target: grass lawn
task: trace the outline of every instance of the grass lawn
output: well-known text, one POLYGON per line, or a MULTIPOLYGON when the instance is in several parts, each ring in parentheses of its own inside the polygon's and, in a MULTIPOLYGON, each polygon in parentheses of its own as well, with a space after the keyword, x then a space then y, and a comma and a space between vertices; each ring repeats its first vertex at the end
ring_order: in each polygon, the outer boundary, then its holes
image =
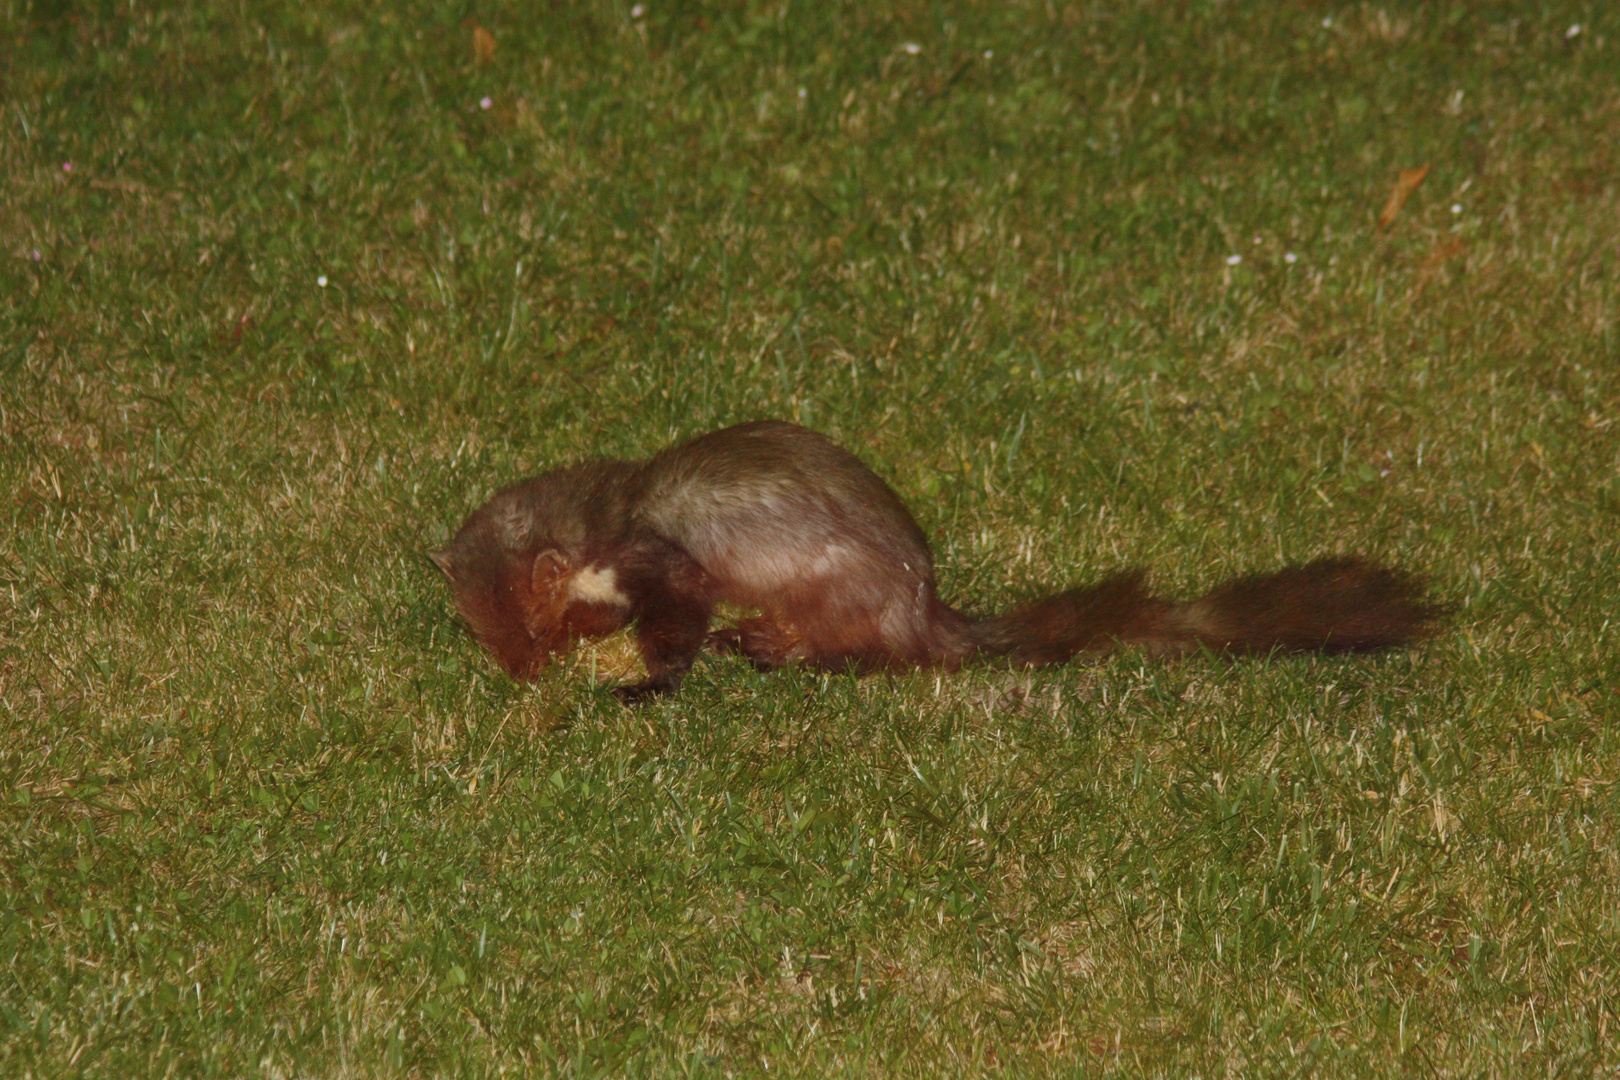
POLYGON ((0 0, 0 1074, 7 1076, 1448 1076, 1611 1075, 1620 1065, 1620 16, 1595 0, 1246 4, 1205 0, 1074 3, 274 3, 0 0), (429 552, 498 485, 586 455, 638 456, 712 427, 769 415, 827 430, 888 477, 935 539, 945 596, 980 612, 1142 563, 1165 591, 1186 596, 1225 576, 1352 549, 1417 570, 1455 611, 1439 638, 1384 658, 1107 663, 857 679, 702 660, 677 697, 629 711, 607 692, 638 663, 624 637, 582 650, 529 687, 511 683, 458 625, 429 552))

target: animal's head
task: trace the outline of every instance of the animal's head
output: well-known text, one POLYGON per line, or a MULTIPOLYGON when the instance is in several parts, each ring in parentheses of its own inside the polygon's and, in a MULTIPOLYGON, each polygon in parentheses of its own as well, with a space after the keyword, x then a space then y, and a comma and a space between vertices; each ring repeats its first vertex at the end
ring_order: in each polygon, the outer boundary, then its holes
POLYGON ((566 647, 566 586, 570 571, 566 558, 552 550, 529 556, 510 554, 495 560, 468 560, 453 547, 429 555, 450 582, 456 609, 478 641, 495 657, 512 678, 522 681, 534 678, 549 662, 553 654, 566 647))
POLYGON ((571 559, 559 549, 545 549, 534 553, 504 554, 498 559, 467 559, 453 546, 429 556, 450 581, 456 608, 476 638, 515 680, 534 679, 556 654, 565 651, 577 638, 598 636, 620 629, 626 619, 618 607, 581 594, 575 583, 579 573, 571 559))

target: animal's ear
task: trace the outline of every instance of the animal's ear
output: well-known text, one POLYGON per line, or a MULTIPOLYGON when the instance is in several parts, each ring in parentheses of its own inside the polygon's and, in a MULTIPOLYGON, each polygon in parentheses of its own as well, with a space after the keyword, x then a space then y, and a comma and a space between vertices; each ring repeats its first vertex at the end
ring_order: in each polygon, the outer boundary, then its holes
POLYGON ((557 593, 572 575, 574 570, 571 562, 563 552, 555 549, 546 549, 536 554, 531 573, 531 590, 536 597, 548 597, 557 593))
POLYGON ((448 577, 454 579, 454 564, 450 551, 448 549, 429 553, 427 557, 448 577))
POLYGON ((539 655, 543 657, 553 646, 553 638, 560 628, 562 617, 567 607, 567 587, 574 573, 572 563, 563 552, 555 549, 544 549, 536 554, 531 568, 527 591, 519 600, 525 629, 539 655))

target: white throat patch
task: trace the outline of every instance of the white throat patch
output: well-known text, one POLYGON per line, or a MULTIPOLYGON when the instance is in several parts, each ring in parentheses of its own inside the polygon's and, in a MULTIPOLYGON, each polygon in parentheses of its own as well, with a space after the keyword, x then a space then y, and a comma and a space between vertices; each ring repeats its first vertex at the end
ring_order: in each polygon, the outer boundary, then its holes
POLYGON ((611 567, 587 567, 572 577, 567 588, 570 600, 593 603, 600 603, 618 607, 626 607, 629 603, 628 597, 618 589, 615 570, 611 567))

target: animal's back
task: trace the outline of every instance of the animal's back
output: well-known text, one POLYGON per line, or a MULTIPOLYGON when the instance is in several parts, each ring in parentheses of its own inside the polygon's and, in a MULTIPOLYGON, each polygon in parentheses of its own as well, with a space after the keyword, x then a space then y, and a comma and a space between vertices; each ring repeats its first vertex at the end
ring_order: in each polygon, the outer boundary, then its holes
POLYGON ((647 526, 683 547, 714 577, 723 599, 763 610, 767 619, 802 638, 801 654, 866 663, 937 654, 941 648, 967 650, 965 634, 958 643, 939 624, 943 607, 935 596, 932 560, 925 535, 896 494, 859 459, 820 434, 780 421, 759 421, 717 431, 661 453, 647 463, 638 513, 647 526))

